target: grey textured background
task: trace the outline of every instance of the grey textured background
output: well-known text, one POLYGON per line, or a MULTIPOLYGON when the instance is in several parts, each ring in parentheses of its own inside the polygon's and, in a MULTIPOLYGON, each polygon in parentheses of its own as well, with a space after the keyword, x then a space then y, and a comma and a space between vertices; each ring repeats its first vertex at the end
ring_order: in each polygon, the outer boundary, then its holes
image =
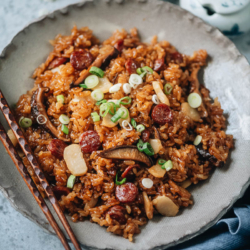
MULTIPOLYGON (((22 250, 26 249, 39 250, 46 250, 51 249, 56 250, 63 249, 59 240, 54 236, 46 233, 36 225, 31 222, 13 209, 1 192, 0 194, 0 249, 10 250, 8 249, 22 250)), ((48 0, 0 0, 0 52, 14 35, 28 23, 33 19, 38 17, 42 14, 65 6, 70 3, 79 2, 76 0, 58 0, 54 1, 48 0)), ((248 59, 250 62, 250 34, 245 34, 244 36, 233 39, 239 49, 248 59)))

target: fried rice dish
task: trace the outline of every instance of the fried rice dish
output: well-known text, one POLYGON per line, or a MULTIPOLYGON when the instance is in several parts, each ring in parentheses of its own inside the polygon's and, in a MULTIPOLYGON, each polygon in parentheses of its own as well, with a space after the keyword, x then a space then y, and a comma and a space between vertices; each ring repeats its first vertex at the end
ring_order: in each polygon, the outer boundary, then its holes
MULTIPOLYGON (((206 50, 199 50, 190 55, 181 54, 168 41, 158 41, 157 36, 153 37, 150 44, 141 42, 136 27, 129 31, 117 30, 106 40, 101 43, 88 27, 81 28, 73 27, 70 36, 58 35, 49 43, 54 47, 45 61, 33 72, 34 87, 25 94, 21 95, 15 107, 15 115, 33 151, 63 210, 70 215, 73 222, 88 220, 101 226, 106 227, 108 231, 133 241, 133 236, 140 233, 140 227, 156 216, 178 216, 179 210, 193 205, 194 201, 188 187, 208 178, 212 169, 223 166, 226 162, 233 144, 233 136, 225 134, 226 122, 218 97, 213 100, 209 97, 209 90, 199 82, 198 75, 201 68, 206 65, 207 54, 206 50)), ((23 157, 23 161, 40 192, 45 193, 26 157, 23 157)))

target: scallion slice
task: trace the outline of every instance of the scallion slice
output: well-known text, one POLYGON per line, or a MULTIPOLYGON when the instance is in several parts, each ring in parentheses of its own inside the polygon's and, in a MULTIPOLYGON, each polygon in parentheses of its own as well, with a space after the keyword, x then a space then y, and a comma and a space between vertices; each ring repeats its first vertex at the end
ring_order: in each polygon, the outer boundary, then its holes
POLYGON ((99 82, 99 78, 95 75, 92 75, 88 76, 85 80, 85 82, 84 82, 88 89, 91 89, 97 86, 99 82))
POLYGON ((103 99, 105 100, 103 100, 96 102, 97 107, 98 106, 102 104, 103 103, 107 103, 107 100, 103 99))
POLYGON ((130 104, 132 100, 131 97, 125 96, 127 97, 124 97, 117 101, 117 105, 126 105, 130 104), (126 100, 126 102, 123 101, 126 100))
POLYGON ((93 122, 97 122, 100 121, 100 117, 97 112, 93 112, 92 111, 91 116, 93 120, 93 122))
POLYGON ((143 152, 143 147, 144 143, 140 138, 137 144, 137 147, 140 152, 143 152))
POLYGON ((144 72, 140 74, 140 77, 143 78, 147 73, 145 70, 144 72))
POLYGON ((88 88, 86 84, 79 84, 80 87, 86 89, 88 88))
POLYGON ((127 118, 129 114, 128 110, 124 107, 120 107, 122 108, 119 108, 115 114, 111 119, 112 122, 114 123, 118 121, 120 119, 125 119, 127 118))
POLYGON ((137 124, 135 120, 134 119, 133 117, 131 120, 131 124, 135 129, 137 126, 137 124))
POLYGON ((69 124, 70 120, 70 119, 67 115, 63 114, 61 116, 60 114, 59 121, 63 124, 67 124, 65 125, 69 124))
POLYGON ((100 90, 97 89, 95 90, 91 93, 91 97, 96 101, 101 101, 104 97, 104 93, 100 90))
POLYGON ((116 112, 117 107, 115 103, 113 102, 109 102, 110 106, 109 114, 114 115, 116 112))
POLYGON ((162 167, 162 169, 166 169, 166 171, 168 171, 172 169, 173 168, 173 164, 171 160, 168 160, 162 167))
POLYGON ((143 152, 148 155, 151 156, 155 155, 154 154, 154 151, 150 143, 146 142, 143 144, 143 152))
POLYGON ((59 95, 55 98, 57 98, 57 102, 61 102, 63 105, 65 101, 65 99, 63 95, 59 95))
POLYGON ((19 125, 23 128, 27 128, 31 126, 32 126, 32 120, 30 118, 22 117, 21 117, 19 121, 19 125))
POLYGON ((101 104, 100 109, 100 116, 105 117, 106 116, 110 109, 110 105, 108 102, 106 103, 101 104))
POLYGON ((158 162, 159 165, 164 165, 166 162, 167 161, 163 159, 159 159, 158 162))
POLYGON ((202 101, 201 96, 197 93, 192 93, 190 94, 189 95, 187 99, 189 104, 192 108, 197 108, 201 105, 202 101))
POLYGON ((118 177, 120 173, 120 171, 118 171, 116 175, 115 181, 116 185, 121 185, 125 183, 126 182, 126 178, 124 178, 120 181, 118 181, 118 177))
POLYGON ((198 135, 197 135, 194 141, 194 145, 197 146, 201 143, 202 139, 202 136, 198 135))
POLYGON ((137 68, 137 70, 136 71, 138 75, 139 75, 143 73, 142 68, 137 68))
POLYGON ((137 125, 136 128, 138 132, 141 132, 145 130, 145 126, 141 124, 139 125, 137 125))
POLYGON ((97 67, 93 66, 92 66, 89 71, 90 73, 97 76, 101 78, 105 75, 104 74, 103 70, 97 67))
POLYGON ((76 177, 77 176, 71 175, 70 175, 67 181, 67 187, 72 189, 75 183, 76 177))
POLYGON ((148 73, 152 74, 154 72, 153 69, 149 68, 151 67, 145 66, 143 68, 142 66, 142 71, 146 71, 148 73))
POLYGON ((61 129, 64 134, 68 135, 69 134, 69 130, 67 126, 64 124, 62 124, 61 129))
POLYGON ((166 95, 170 95, 172 91, 173 87, 168 83, 166 85, 165 83, 164 90, 164 91, 166 95))
POLYGON ((141 76, 137 74, 131 74, 129 79, 129 83, 134 89, 138 87, 137 86, 143 83, 143 80, 141 76))

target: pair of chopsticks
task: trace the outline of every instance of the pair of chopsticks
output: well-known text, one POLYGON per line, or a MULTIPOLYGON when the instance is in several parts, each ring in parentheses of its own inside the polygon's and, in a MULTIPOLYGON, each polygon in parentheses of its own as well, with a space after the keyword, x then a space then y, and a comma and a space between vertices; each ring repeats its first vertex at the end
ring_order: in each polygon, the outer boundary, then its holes
MULTIPOLYGON (((0 89, 0 108, 5 118, 17 139, 20 146, 29 161, 45 192, 49 200, 57 214, 70 238, 73 244, 77 250, 82 250, 65 216, 60 207, 51 187, 46 179, 44 174, 35 157, 23 133, 15 119, 3 94, 0 89)), ((9 138, 2 125, 0 121, 0 139, 18 170, 34 197, 52 227, 55 231, 61 241, 63 245, 66 250, 71 250, 71 249, 64 235, 46 204, 44 200, 33 181, 29 175, 27 170, 9 138)))

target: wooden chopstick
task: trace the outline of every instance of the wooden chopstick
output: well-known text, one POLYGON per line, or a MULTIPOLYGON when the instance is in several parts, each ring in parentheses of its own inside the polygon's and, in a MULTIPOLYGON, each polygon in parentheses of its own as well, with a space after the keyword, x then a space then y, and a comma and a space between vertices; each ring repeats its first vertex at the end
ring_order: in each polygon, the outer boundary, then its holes
POLYGON ((63 233, 57 223, 46 204, 43 198, 39 192, 35 184, 29 175, 27 170, 22 161, 20 157, 16 151, 13 145, 0 122, 0 139, 11 158, 22 177, 32 194, 35 199, 52 227, 61 241, 63 245, 66 250, 71 250, 71 249, 63 233))
POLYGON ((71 240, 73 244, 77 250, 81 250, 81 248, 72 229, 69 224, 63 212, 60 207, 51 187, 48 182, 43 172, 43 171, 39 165, 37 160, 33 154, 33 153, 21 129, 15 119, 4 96, 3 95, 2 91, 0 89, 0 108, 3 112, 4 116, 13 132, 17 139, 19 144, 30 163, 43 188, 48 198, 56 212, 63 225, 71 240))

